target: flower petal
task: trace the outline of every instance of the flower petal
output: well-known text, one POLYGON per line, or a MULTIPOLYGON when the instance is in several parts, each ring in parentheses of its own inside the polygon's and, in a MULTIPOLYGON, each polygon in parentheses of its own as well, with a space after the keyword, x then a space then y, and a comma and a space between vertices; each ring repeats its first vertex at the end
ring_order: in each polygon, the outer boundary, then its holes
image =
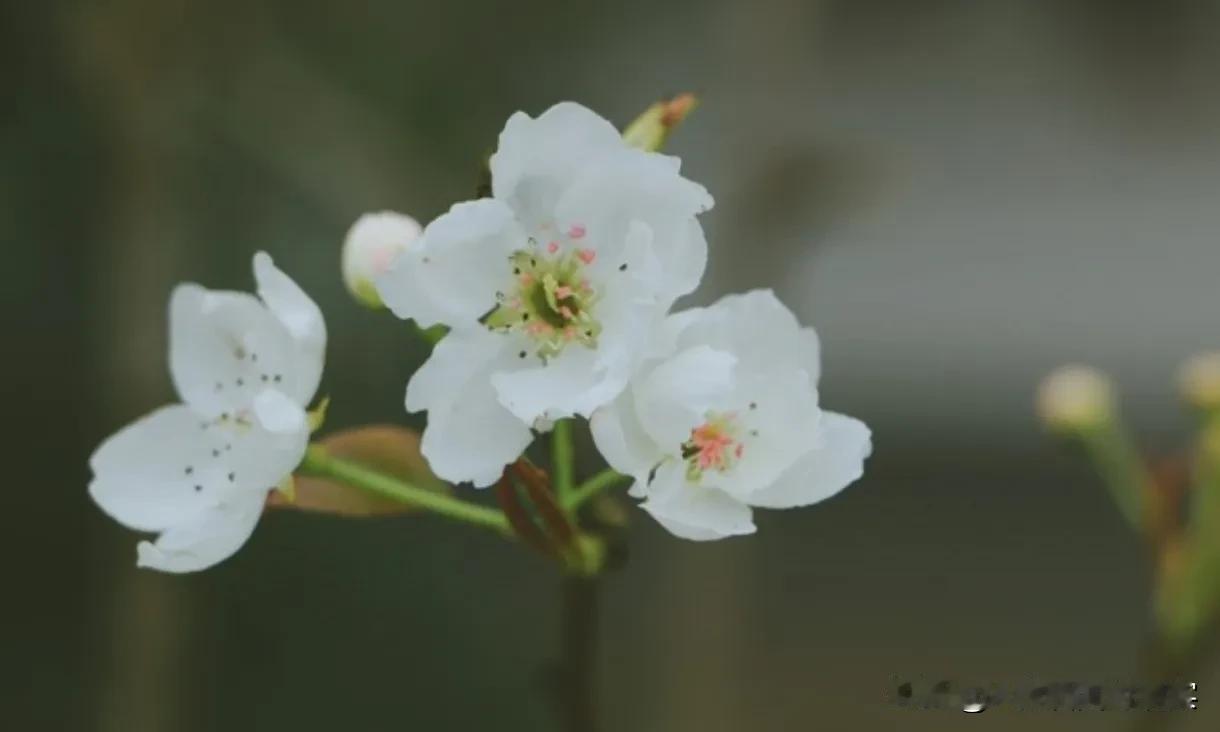
POLYGON ((494 197, 509 204, 517 213, 520 221, 531 230, 536 230, 550 223, 559 197, 579 173, 594 160, 606 154, 628 149, 614 126, 588 108, 574 102, 563 102, 553 106, 535 119, 522 112, 511 115, 500 135, 497 150, 489 161, 494 197))
POLYGON ((800 328, 797 344, 798 350, 798 361, 815 387, 820 380, 821 370, 821 351, 820 340, 814 328, 806 326, 800 328))
POLYGON ((532 440, 530 428, 501 405, 491 383, 491 373, 510 358, 506 350, 513 347, 509 340, 481 329, 451 332, 437 344, 430 357, 411 379, 407 387, 406 406, 408 411, 428 410, 428 422, 423 434, 421 450, 437 477, 452 482, 470 481, 477 487, 487 487, 499 478, 505 466, 517 459, 532 440))
POLYGON ((634 401, 629 394, 624 394, 614 401, 596 410, 590 420, 590 430, 595 446, 608 465, 617 471, 632 476, 641 487, 647 482, 649 473, 665 456, 643 429, 636 414, 634 401))
POLYGON ((732 394, 734 373, 737 359, 733 354, 701 345, 688 348, 665 360, 643 376, 633 390, 634 406, 644 430, 656 443, 668 452, 676 453, 680 445, 689 438, 691 430, 705 420, 707 412, 723 404, 726 397, 732 394))
POLYGON ((327 332, 323 316, 318 306, 291 278, 275 266, 271 257, 264 252, 258 252, 254 258, 254 271, 259 295, 270 311, 286 328, 296 343, 296 355, 287 370, 293 377, 276 385, 303 407, 308 405, 315 395, 323 370, 327 332))
POLYGON ((250 537, 261 516, 266 496, 266 492, 252 492, 238 496, 222 504, 210 507, 190 520, 167 530, 153 543, 141 541, 137 548, 137 566, 173 573, 193 572, 209 568, 233 555, 250 537))
POLYGON ((300 405, 276 389, 264 389, 254 400, 253 411, 263 428, 272 433, 299 433, 308 429, 306 412, 300 405))
POLYGON ((244 293, 208 290, 197 285, 185 284, 177 287, 172 295, 170 311, 170 366, 172 379, 181 398, 204 417, 213 418, 226 413, 234 415, 249 407, 255 396, 265 387, 274 386, 294 396, 314 391, 321 363, 307 364, 289 330, 254 296, 244 293))
POLYGON ((803 370, 794 366, 747 370, 739 365, 733 394, 730 399, 740 424, 744 452, 732 470, 724 474, 713 472, 706 475, 703 480, 747 502, 754 493, 769 486, 806 453, 819 446, 821 411, 818 406, 818 396, 803 370))
POLYGON ((683 466, 671 460, 656 471, 656 477, 648 489, 648 498, 641 506, 669 531, 680 538, 698 541, 712 540, 755 533, 751 508, 713 487, 689 485, 685 480, 683 466))
POLYGON ((183 404, 160 408, 109 437, 93 454, 90 461, 93 476, 88 493, 105 513, 127 527, 147 531, 159 531, 194 519, 199 514, 244 493, 266 491, 296 467, 303 456, 307 440, 306 433, 275 435, 256 426, 206 421, 183 404))
POLYGON ((831 497, 863 475, 863 462, 872 453, 871 432, 865 424, 857 419, 833 412, 824 412, 821 422, 822 439, 820 447, 810 452, 769 487, 750 496, 749 501, 752 505, 769 508, 787 508, 810 505, 831 497))
POLYGON ((525 245, 527 238, 515 221, 513 211, 502 202, 490 198, 456 204, 446 213, 428 225, 419 240, 396 258, 390 270, 376 280, 377 289, 384 303, 400 318, 413 319, 424 328, 440 323, 453 327, 473 326, 495 305, 496 292, 510 288, 512 275, 507 259, 511 252, 525 245))
POLYGON ((204 436, 200 426, 201 419, 183 404, 161 408, 125 427, 102 443, 91 456, 90 465, 94 476, 89 486, 89 494, 102 510, 123 525, 139 530, 156 531, 186 520, 227 498, 232 493, 225 477, 213 462, 206 459, 208 447, 202 447, 204 436))
POLYGON ((555 209, 556 226, 563 231, 576 224, 586 231, 587 240, 606 266, 617 266, 625 256, 628 242, 640 238, 632 230, 643 225, 648 231, 652 250, 664 276, 655 294, 669 303, 694 290, 702 276, 706 264, 707 245, 695 216, 712 207, 712 199, 703 187, 682 177, 672 159, 660 155, 634 150, 625 150, 596 159, 563 194, 555 209))
POLYGON ((627 381, 629 373, 624 369, 611 369, 599 362, 599 352, 583 347, 570 347, 543 366, 496 372, 491 375, 491 381, 501 404, 525 424, 533 424, 539 420, 552 421, 575 415, 588 416, 598 407, 610 401, 621 392, 627 381))
MULTIPOLYGON (((675 315, 685 326, 677 340, 679 347, 700 344, 704 344, 737 354, 746 369, 766 368, 776 364, 800 363, 808 369, 806 362, 812 358, 809 337, 803 331, 792 312, 778 300, 770 289, 760 289, 745 293, 725 296, 709 307, 696 309, 675 315)), ((816 381, 816 372, 809 375, 816 381)))

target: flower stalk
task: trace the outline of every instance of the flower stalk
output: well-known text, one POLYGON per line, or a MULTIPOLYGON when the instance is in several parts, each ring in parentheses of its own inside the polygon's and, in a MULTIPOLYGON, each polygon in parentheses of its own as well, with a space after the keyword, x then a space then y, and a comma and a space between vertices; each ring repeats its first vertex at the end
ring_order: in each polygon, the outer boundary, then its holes
POLYGON ((324 447, 315 444, 310 446, 297 472, 304 475, 333 479, 382 496, 403 502, 452 519, 490 529, 506 537, 512 537, 513 533, 508 520, 503 512, 468 502, 412 485, 404 481, 388 476, 357 463, 330 455, 324 447))
POLYGON ((599 472, 587 479, 565 496, 561 497, 561 501, 565 510, 575 511, 603 491, 621 481, 630 480, 629 476, 624 475, 612 469, 608 468, 599 472))
POLYGON ((574 449, 572 435, 572 419, 564 419, 559 421, 554 425, 551 436, 552 477, 555 490, 560 502, 564 502, 574 489, 574 449))

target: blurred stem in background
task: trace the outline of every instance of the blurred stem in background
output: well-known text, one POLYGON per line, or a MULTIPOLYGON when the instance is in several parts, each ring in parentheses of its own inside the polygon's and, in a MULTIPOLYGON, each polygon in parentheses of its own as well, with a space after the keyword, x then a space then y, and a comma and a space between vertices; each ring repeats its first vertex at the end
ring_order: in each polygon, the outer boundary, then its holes
MULTIPOLYGON (((1200 428, 1189 458, 1181 462, 1181 469, 1153 471, 1142 457, 1119 416, 1113 385, 1103 373, 1086 366, 1066 366, 1050 374, 1038 389, 1037 406, 1041 418, 1050 429, 1081 447, 1106 485, 1113 501, 1128 523, 1146 541, 1155 573, 1152 606, 1156 627, 1140 658, 1140 670, 1147 682, 1163 683, 1179 681, 1208 663, 1214 655, 1220 595, 1220 354, 1204 354, 1188 361, 1178 381, 1184 400, 1200 414, 1200 428)), ((1135 730, 1161 728, 1169 722, 1151 714, 1136 723, 1135 730)))
POLYGON ((1133 442, 1118 415, 1112 384, 1104 374, 1090 367, 1074 365, 1064 367, 1051 374, 1042 384, 1038 396, 1038 408, 1041 418, 1053 431, 1080 443, 1105 483, 1116 506, 1131 527, 1142 534, 1150 528, 1146 509, 1150 504, 1150 476, 1133 442))

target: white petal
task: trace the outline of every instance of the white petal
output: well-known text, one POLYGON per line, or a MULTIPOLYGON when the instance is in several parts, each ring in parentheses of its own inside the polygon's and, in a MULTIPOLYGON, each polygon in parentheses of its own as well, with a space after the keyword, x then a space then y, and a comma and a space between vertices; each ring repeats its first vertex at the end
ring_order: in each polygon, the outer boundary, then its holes
POLYGON ((607 403, 620 393, 627 382, 628 372, 621 368, 610 368, 600 362, 598 351, 575 345, 566 349, 544 366, 492 373, 491 382, 502 405, 526 424, 533 424, 538 420, 555 420, 575 415, 588 416, 598 407, 607 403))
MULTIPOLYGON (((744 368, 763 368, 778 364, 793 364, 810 359, 808 335, 802 335, 802 330, 793 313, 779 301, 771 290, 756 290, 724 297, 711 306, 680 314, 685 327, 677 340, 680 347, 697 344, 704 344, 734 353, 741 359, 744 368)), ((815 382, 817 373, 810 373, 815 382)))
POLYGON ((423 434, 421 450, 436 476, 451 482, 472 482, 477 487, 484 487, 495 482, 508 464, 516 460, 532 440, 532 430, 501 405, 491 384, 491 372, 506 359, 505 349, 513 346, 498 335, 479 329, 452 332, 438 343, 428 360, 414 375, 408 385, 406 403, 408 411, 428 410, 428 422, 423 434))
POLYGON ((419 240, 396 259, 390 270, 376 280, 377 290, 385 304, 400 318, 413 319, 421 326, 428 327, 439 323, 454 327, 472 326, 496 304, 496 291, 506 290, 513 284, 508 255, 526 244, 527 238, 515 221, 513 211, 502 202, 490 198, 456 204, 446 213, 427 226, 419 240))
POLYGON ((103 511, 124 525, 138 530, 155 531, 185 521, 228 497, 232 493, 225 475, 214 461, 206 459, 212 443, 204 448, 200 417, 183 404, 161 408, 127 426, 106 440, 91 456, 90 465, 94 477, 89 486, 90 495, 103 511))
POLYGON ((254 399, 253 410, 255 415, 264 429, 274 433, 298 433, 307 429, 307 415, 302 407, 278 390, 272 389, 265 389, 254 399))
POLYGON ((638 483, 646 483, 650 470, 665 457, 662 451, 643 429, 635 412, 634 401, 630 394, 624 394, 614 401, 596 410, 590 420, 590 429, 594 444, 608 465, 617 471, 634 477, 638 483))
POLYGON ((90 458, 93 476, 88 493, 109 516, 133 529, 156 532, 191 520, 201 513, 242 493, 263 491, 275 484, 297 466, 303 456, 308 435, 275 435, 252 425, 210 423, 182 404, 162 408, 129 425, 105 441, 90 458))
POLYGON ((641 425, 654 442, 671 452, 676 452, 680 445, 689 438, 691 430, 705 420, 707 412, 720 405, 732 391, 736 356, 704 346, 693 346, 662 362, 641 378, 633 391, 635 406, 641 425))
POLYGON ((864 460, 872 453, 870 429, 859 420, 833 412, 824 412, 821 424, 822 438, 820 447, 809 453, 787 471, 771 486, 752 495, 749 500, 752 505, 770 508, 787 508, 810 505, 832 496, 862 476, 864 460))
POLYGON ((665 528, 679 538, 700 541, 721 539, 731 536, 752 534, 756 530, 749 507, 717 489, 705 486, 697 486, 686 483, 682 465, 672 461, 658 469, 656 477, 648 489, 648 499, 640 506, 648 512, 665 528))
MULTIPOLYGON (((285 423, 278 424, 280 431, 271 431, 257 424, 236 424, 211 428, 220 437, 226 438, 225 447, 232 446, 227 460, 229 471, 235 475, 236 482, 243 490, 263 491, 276 486, 299 466, 308 447, 309 433, 308 425, 303 420, 293 429, 285 423)), ((268 418, 265 407, 261 419, 268 418)), ((288 400, 280 398, 284 404, 292 404, 288 400)), ((276 418, 284 421, 284 414, 276 418)))
POLYGON ((798 362, 808 375, 815 387, 820 380, 821 370, 821 351, 820 340, 813 327, 802 327, 799 332, 797 344, 798 350, 798 362))
POLYGON ((821 444, 820 424, 822 413, 818 406, 817 393, 803 370, 794 366, 747 369, 739 363, 732 402, 739 421, 744 452, 733 468, 725 473, 710 472, 704 475, 704 482, 718 487, 748 503, 754 493, 769 486, 804 455, 821 444))
POLYGON ((266 493, 254 492, 241 495, 223 504, 209 508, 189 521, 166 530, 154 543, 140 542, 137 548, 137 566, 175 573, 193 572, 208 568, 232 556, 250 537, 261 515, 265 502, 266 493))
POLYGON ((691 219, 686 222, 684 229, 680 228, 669 242, 669 247, 657 247, 657 251, 668 278, 667 287, 661 291, 663 297, 671 302, 681 296, 693 292, 698 286, 706 269, 708 257, 708 247, 702 226, 697 220, 691 219))
POLYGON ((235 414, 249 407, 256 395, 266 386, 273 386, 295 396, 310 392, 315 388, 321 361, 304 359, 296 342, 285 326, 254 296, 243 293, 207 290, 192 283, 176 287, 171 299, 170 316, 170 363, 172 379, 181 398, 205 417, 217 417, 224 413, 235 414))
POLYGON ((664 275, 656 294, 670 302, 696 288, 706 263, 707 247, 695 216, 711 207, 713 201, 704 188, 680 176, 667 157, 635 150, 625 150, 600 158, 589 166, 563 195, 556 208, 556 224, 562 231, 576 225, 584 229, 587 242, 606 266, 617 266, 626 255, 628 242, 639 237, 632 230, 643 225, 650 233, 651 247, 664 275))
POLYGON ((490 160, 494 196, 512 207, 526 226, 533 230, 549 223, 559 196, 580 172, 594 160, 606 154, 627 149, 615 127, 592 111, 576 103, 564 102, 555 105, 535 119, 521 112, 512 115, 501 132, 497 150, 490 160))
POLYGON ((293 280, 275 266, 270 256, 260 251, 254 258, 254 271, 259 295, 270 311, 288 330, 296 344, 296 357, 286 370, 291 376, 276 386, 303 406, 308 405, 315 394, 323 371, 327 334, 324 319, 318 306, 293 280))

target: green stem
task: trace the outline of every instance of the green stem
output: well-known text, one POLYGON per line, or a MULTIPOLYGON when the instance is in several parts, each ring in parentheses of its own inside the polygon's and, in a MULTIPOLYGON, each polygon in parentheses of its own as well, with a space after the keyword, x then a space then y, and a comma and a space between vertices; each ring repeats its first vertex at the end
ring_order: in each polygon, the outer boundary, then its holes
POLYGON ((330 455, 324 447, 315 444, 309 446, 304 460, 296 472, 301 474, 332 479, 395 500, 415 506, 460 521, 491 529, 507 537, 513 535, 507 519, 501 511, 474 504, 440 493, 421 488, 376 471, 358 463, 330 455))
POLYGON ((1121 513, 1131 526, 1142 533, 1150 529, 1145 518, 1145 504, 1151 481, 1145 465, 1133 443, 1117 420, 1110 420, 1083 435, 1084 445, 1095 467, 1101 475, 1121 513))
POLYGON ((574 450, 572 438, 572 419, 564 419, 556 422, 551 433, 552 471, 552 480, 555 491, 562 504, 574 489, 574 450))
POLYGON ((562 504, 566 510, 571 511, 575 510, 602 491, 622 480, 629 480, 630 476, 620 474, 612 469, 607 468, 589 478, 561 499, 562 504))

